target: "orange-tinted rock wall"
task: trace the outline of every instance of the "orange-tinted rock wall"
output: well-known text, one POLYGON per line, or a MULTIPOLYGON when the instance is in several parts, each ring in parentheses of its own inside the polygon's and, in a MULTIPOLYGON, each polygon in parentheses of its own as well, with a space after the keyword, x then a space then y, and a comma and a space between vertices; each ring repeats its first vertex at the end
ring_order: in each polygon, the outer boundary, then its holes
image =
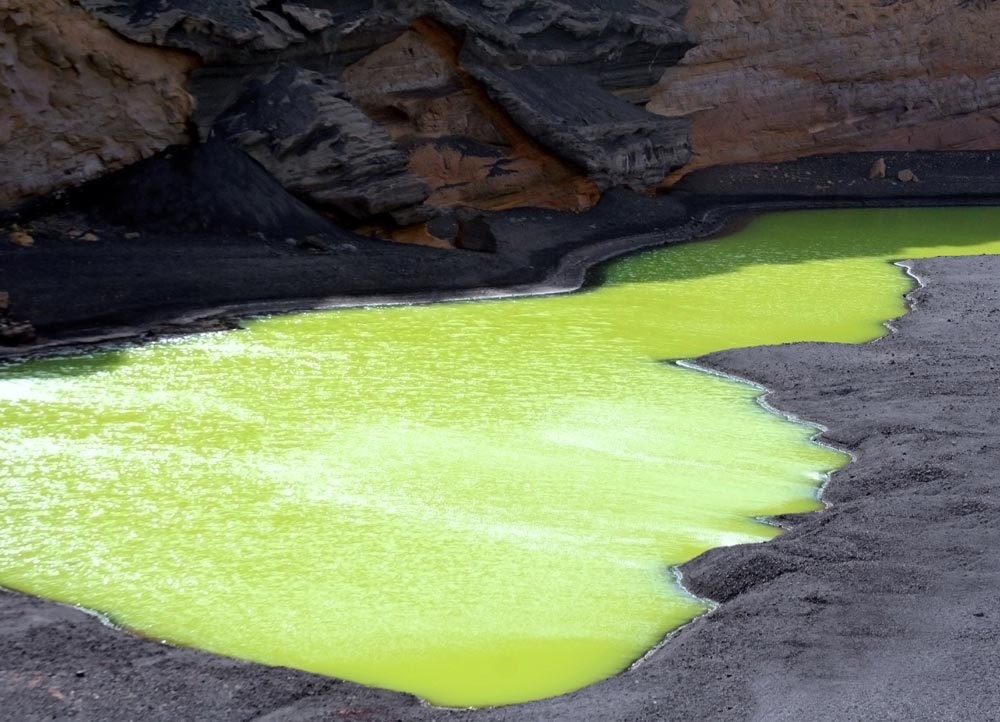
POLYGON ((460 47, 451 34, 434 22, 422 19, 393 42, 378 49, 346 69, 341 79, 357 104, 386 129, 396 142, 409 150, 411 172, 426 182, 432 191, 426 202, 436 208, 465 206, 492 210, 528 206, 577 211, 593 206, 600 195, 597 187, 578 169, 556 157, 524 133, 462 68, 458 58, 460 47))
POLYGON ((0 207, 11 206, 32 197, 77 184, 139 160, 187 138, 186 125, 193 101, 183 86, 196 61, 189 55, 171 49, 141 46, 121 38, 76 5, 64 0, 0 0, 0 207))
POLYGON ((783 160, 813 154, 863 150, 994 149, 1000 147, 1000 3, 983 0, 944 2, 937 0, 842 0, 830 3, 789 2, 780 0, 694 0, 683 24, 699 42, 678 66, 666 69, 646 109, 657 114, 688 117, 693 123, 693 160, 681 172, 716 164, 783 160))

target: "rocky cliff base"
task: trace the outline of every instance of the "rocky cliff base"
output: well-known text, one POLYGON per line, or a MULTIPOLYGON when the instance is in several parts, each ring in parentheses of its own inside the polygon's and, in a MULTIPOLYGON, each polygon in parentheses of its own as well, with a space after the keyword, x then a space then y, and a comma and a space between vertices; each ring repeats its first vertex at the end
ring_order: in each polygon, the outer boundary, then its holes
POLYGON ((450 250, 394 243, 348 233, 284 191, 260 165, 228 145, 176 149, 90 187, 60 203, 0 223, 0 290, 7 293, 6 319, 19 328, 28 321, 31 335, 11 335, 0 343, 0 356, 71 343, 81 338, 137 337, 167 322, 182 332, 193 318, 220 317, 235 319, 250 313, 312 307, 320 303, 350 304, 352 297, 376 296, 406 300, 574 289, 583 283, 586 267, 606 257, 652 244, 698 237, 714 232, 733 214, 785 208, 1000 203, 999 157, 992 153, 854 154, 818 157, 780 164, 753 164, 703 170, 690 175, 668 195, 650 196, 620 189, 609 191, 593 210, 577 214, 537 208, 485 213, 461 221, 465 249, 450 250), (920 181, 868 177, 870 168, 880 160, 894 173, 910 170, 920 181))
POLYGON ((444 215, 443 228, 456 221, 452 208, 501 209, 528 206, 577 211, 592 207, 607 187, 653 187, 690 157, 688 122, 648 113, 642 106, 663 69, 678 60, 692 44, 679 22, 686 4, 625 0, 605 9, 581 0, 504 1, 487 4, 457 0, 370 2, 227 0, 205 3, 169 0, 153 5, 143 0, 80 0, 75 4, 2 0, 0 37, 16 111, 9 137, 17 147, 1 146, 0 159, 18 181, 0 189, 0 208, 92 179, 180 142, 223 141, 253 158, 288 191, 345 227, 405 240, 451 245, 455 238, 435 236, 426 223, 444 215))

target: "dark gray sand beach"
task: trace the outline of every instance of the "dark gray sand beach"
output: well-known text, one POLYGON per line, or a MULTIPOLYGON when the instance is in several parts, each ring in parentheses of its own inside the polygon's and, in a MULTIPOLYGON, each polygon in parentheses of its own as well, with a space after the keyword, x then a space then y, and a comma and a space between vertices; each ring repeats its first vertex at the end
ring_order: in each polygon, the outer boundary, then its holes
POLYGON ((805 344, 729 351, 700 360, 703 365, 758 382, 769 389, 768 402, 779 410, 825 426, 824 440, 855 453, 856 461, 834 475, 824 494, 826 511, 780 520, 788 532, 769 543, 716 549, 683 566, 684 582, 693 593, 721 602, 717 609, 680 630, 628 672, 564 697, 491 710, 469 711, 434 709, 409 696, 173 647, 109 627, 92 614, 14 593, 0 593, 0 719, 16 721, 67 719, 109 722, 132 720, 362 721, 603 722, 655 720, 907 720, 1000 720, 1000 615, 995 608, 1000 581, 1000 444, 995 426, 1000 419, 1000 287, 1000 257, 919 260, 911 268, 925 286, 912 294, 913 312, 894 323, 896 332, 868 345, 805 344))

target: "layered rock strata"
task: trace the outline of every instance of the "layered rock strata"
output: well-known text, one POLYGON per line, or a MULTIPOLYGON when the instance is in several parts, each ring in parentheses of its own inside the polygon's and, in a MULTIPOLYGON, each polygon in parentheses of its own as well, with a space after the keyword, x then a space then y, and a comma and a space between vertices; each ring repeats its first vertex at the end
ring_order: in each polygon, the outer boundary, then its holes
POLYGON ((519 124, 546 146, 554 149, 586 170, 589 176, 603 187, 616 186, 640 188, 656 185, 673 168, 681 166, 689 158, 686 124, 655 116, 607 94, 592 78, 563 67, 541 68, 529 67, 511 68, 472 61, 472 73, 488 88, 489 95, 506 108, 519 124))
POLYGON ((666 70, 647 107, 653 113, 692 120, 695 158, 684 170, 727 163, 777 161, 813 154, 868 150, 994 149, 1000 146, 1000 2, 964 0, 944 4, 935 0, 848 0, 838 3, 789 3, 776 0, 694 0, 683 24, 699 41, 679 65, 666 70))
POLYGON ((206 3, 185 0, 78 0, 94 18, 151 53, 185 52, 198 57, 201 66, 188 85, 198 107, 177 106, 182 120, 192 119, 201 140, 222 139, 253 156, 293 193, 351 225, 379 230, 429 220, 454 207, 500 209, 528 205, 579 211, 596 203, 602 189, 618 184, 636 188, 655 186, 665 173, 685 162, 690 154, 686 122, 651 115, 640 107, 664 68, 676 62, 692 43, 678 22, 687 0, 654 4, 641 0, 624 0, 609 10, 585 0, 505 0, 488 3, 469 0, 330 1, 228 0, 206 3))
POLYGON ((428 193, 426 184, 407 170, 408 157, 391 139, 387 132, 348 100, 340 83, 319 73, 292 66, 281 66, 261 77, 249 79, 236 101, 213 124, 212 136, 226 140, 241 148, 267 168, 287 189, 319 206, 336 209, 358 219, 421 203, 428 193))
POLYGON ((944 7, 932 0, 847 0, 835 5, 794 6, 774 0, 623 0, 599 5, 589 0, 219 0, 74 0, 0 0, 0 107, 0 210, 127 165, 190 137, 222 139, 256 159, 295 195, 355 230, 427 241, 426 222, 461 208, 504 209, 527 206, 576 211, 591 207, 607 187, 653 188, 696 168, 741 162, 771 162, 815 154, 877 150, 994 149, 1000 141, 1000 3, 963 1, 944 7))

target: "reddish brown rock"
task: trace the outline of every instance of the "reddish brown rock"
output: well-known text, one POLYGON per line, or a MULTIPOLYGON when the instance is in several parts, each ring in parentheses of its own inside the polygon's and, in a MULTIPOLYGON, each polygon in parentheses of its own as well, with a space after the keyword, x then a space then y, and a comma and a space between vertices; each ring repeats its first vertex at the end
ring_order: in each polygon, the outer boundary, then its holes
POLYGON ((184 88, 187 75, 195 65, 193 57, 175 50, 140 46, 122 39, 81 8, 62 0, 0 0, 0 169, 0 208, 12 206, 28 198, 80 183, 126 165, 186 139, 186 124, 192 108, 192 100, 184 88))
MULTIPOLYGON (((409 172, 425 181, 431 190, 425 204, 437 208, 468 206, 485 209, 505 209, 524 205, 574 211, 590 208, 600 196, 596 185, 580 170, 562 160, 536 142, 505 113, 461 66, 459 42, 439 25, 426 19, 417 21, 412 29, 348 67, 341 79, 354 102, 381 125, 398 144, 409 149, 409 172)), ((440 238, 420 229, 409 228, 393 236, 437 245, 440 238)))
POLYGON ((356 104, 385 127, 394 140, 406 140, 414 137, 431 138, 454 136, 486 143, 503 143, 504 138, 486 115, 482 112, 468 93, 455 67, 416 30, 408 30, 388 44, 377 49, 344 70, 341 80, 356 104))
POLYGON ((792 3, 775 0, 694 0, 684 24, 701 41, 678 66, 666 70, 647 108, 662 115, 689 117, 693 122, 695 159, 683 171, 716 164, 783 160, 806 155, 846 151, 897 150, 990 149, 1000 147, 1000 3, 942 3, 937 0, 890 1, 848 0, 838 3, 792 3))

